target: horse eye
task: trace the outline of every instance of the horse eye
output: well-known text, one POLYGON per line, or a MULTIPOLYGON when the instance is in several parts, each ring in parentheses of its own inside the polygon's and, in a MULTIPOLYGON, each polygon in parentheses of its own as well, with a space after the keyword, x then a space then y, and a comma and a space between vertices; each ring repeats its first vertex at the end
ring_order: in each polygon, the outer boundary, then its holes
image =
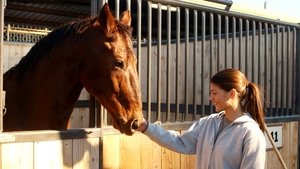
POLYGON ((124 67, 124 62, 121 60, 117 60, 119 61, 115 61, 115 67, 117 67, 123 69, 124 67))

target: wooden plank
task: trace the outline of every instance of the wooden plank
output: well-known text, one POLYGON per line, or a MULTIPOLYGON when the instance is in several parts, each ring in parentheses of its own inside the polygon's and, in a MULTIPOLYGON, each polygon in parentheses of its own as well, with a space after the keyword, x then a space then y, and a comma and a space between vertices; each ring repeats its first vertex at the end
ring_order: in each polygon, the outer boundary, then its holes
POLYGON ((288 159, 289 159, 289 168, 293 169, 294 168, 298 168, 298 130, 299 130, 298 126, 298 122, 290 122, 289 133, 290 131, 290 138, 289 143, 290 147, 288 159))
POLYGON ((133 136, 120 135, 120 158, 121 156, 120 163, 120 168, 129 169, 140 169, 142 168, 141 163, 142 160, 141 155, 141 135, 137 134, 131 135, 133 136))
POLYGON ((91 156, 90 169, 98 169, 100 168, 99 163, 100 165, 100 154, 101 154, 102 157, 102 153, 100 153, 100 143, 100 139, 98 138, 88 138, 88 141, 91 146, 90 152, 91 156))
POLYGON ((31 142, 28 142, 24 143, 16 143, 2 144, 2 153, 1 151, 2 156, 2 160, 0 165, 2 166, 2 169, 33 169, 34 167, 33 161, 34 161, 33 143, 31 142))
POLYGON ((180 169, 180 154, 173 151, 169 150, 165 148, 162 148, 162 159, 161 157, 162 163, 162 168, 169 168, 176 169, 180 169))
POLYGON ((59 140, 55 141, 45 141, 35 142, 34 145, 34 168, 37 169, 64 169, 63 152, 63 141, 59 140))
POLYGON ((89 117, 88 108, 74 108, 72 114, 70 118, 69 124, 69 128, 71 129, 80 128, 88 128, 89 126, 89 117))
MULTIPOLYGON (((283 159, 285 162, 288 168, 289 168, 289 154, 290 144, 289 139, 290 141, 290 135, 289 130, 290 124, 288 123, 284 123, 283 126, 282 131, 283 129, 282 134, 282 138, 283 136, 282 141, 283 141, 282 143, 283 145, 281 150, 280 151, 281 154, 283 159)), ((281 165, 280 162, 279 165, 281 165)))
POLYGON ((266 161, 265 165, 266 164, 265 168, 268 169, 272 169, 276 168, 276 169, 280 166, 281 168, 281 164, 279 162, 278 158, 275 153, 274 151, 270 150, 268 150, 266 154, 266 161))
POLYGON ((63 169, 73 169, 73 158, 72 160, 73 154, 73 140, 71 139, 67 140, 63 140, 62 143, 63 141, 63 147, 62 145, 63 149, 62 151, 63 157, 63 161, 64 165, 63 169))
POLYGON ((195 160, 196 158, 195 157, 197 156, 193 155, 189 155, 181 154, 180 157, 180 167, 181 169, 185 169, 190 168, 190 169, 195 168, 195 160))
POLYGON ((99 167, 99 139, 97 138, 89 138, 87 139, 74 139, 73 142, 73 169, 81 169, 85 168, 94 169, 98 169, 99 167))
POLYGON ((103 138, 103 159, 103 169, 118 169, 120 165, 120 135, 104 135, 103 138))
POLYGON ((141 135, 141 160, 142 158, 141 163, 142 168, 140 169, 160 169, 161 167, 161 154, 162 154, 161 150, 162 150, 160 146, 156 143, 151 140, 146 136, 142 134, 141 135))

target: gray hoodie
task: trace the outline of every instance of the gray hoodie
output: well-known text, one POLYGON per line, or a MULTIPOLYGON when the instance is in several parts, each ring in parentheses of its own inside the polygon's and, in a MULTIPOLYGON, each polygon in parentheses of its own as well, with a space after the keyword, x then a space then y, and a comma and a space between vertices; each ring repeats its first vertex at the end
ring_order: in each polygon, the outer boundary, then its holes
POLYGON ((220 133, 220 134, 217 138, 217 132, 223 116, 224 116, 224 112, 214 114, 202 118, 191 126, 187 131, 180 135, 177 131, 165 131, 160 125, 149 123, 147 130, 144 132, 148 137, 162 146, 179 153, 188 154, 196 154, 196 168, 199 169, 263 169, 265 164, 266 146, 265 138, 257 123, 252 119, 250 114, 247 113, 236 119, 220 133))

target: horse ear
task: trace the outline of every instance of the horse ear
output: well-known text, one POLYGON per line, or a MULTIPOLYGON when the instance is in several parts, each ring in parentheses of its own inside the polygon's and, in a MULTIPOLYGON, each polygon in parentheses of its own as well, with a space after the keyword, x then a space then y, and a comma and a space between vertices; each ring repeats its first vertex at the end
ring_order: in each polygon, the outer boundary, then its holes
POLYGON ((131 14, 129 10, 127 10, 123 12, 121 16, 121 20, 120 18, 121 23, 122 23, 129 26, 131 25, 131 14))
POLYGON ((109 3, 105 3, 101 9, 99 16, 100 24, 100 26, 105 30, 103 31, 107 34, 109 34, 113 32, 116 26, 115 19, 111 12, 109 7, 108 4, 109 3))

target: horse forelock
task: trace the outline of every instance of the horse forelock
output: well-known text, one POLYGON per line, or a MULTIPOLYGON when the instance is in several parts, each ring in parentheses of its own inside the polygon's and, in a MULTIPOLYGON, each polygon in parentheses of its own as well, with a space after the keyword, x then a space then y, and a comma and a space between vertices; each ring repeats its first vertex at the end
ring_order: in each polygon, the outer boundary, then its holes
POLYGON ((57 49, 57 47, 67 39, 80 37, 78 36, 85 31, 94 24, 95 20, 95 18, 87 18, 79 20, 70 22, 63 25, 54 30, 46 36, 44 37, 35 44, 30 50, 20 61, 20 62, 8 71, 6 72, 4 76, 13 72, 15 72, 17 76, 18 79, 21 79, 27 71, 32 71, 36 66, 36 65, 41 59, 51 55, 52 52, 57 49))

